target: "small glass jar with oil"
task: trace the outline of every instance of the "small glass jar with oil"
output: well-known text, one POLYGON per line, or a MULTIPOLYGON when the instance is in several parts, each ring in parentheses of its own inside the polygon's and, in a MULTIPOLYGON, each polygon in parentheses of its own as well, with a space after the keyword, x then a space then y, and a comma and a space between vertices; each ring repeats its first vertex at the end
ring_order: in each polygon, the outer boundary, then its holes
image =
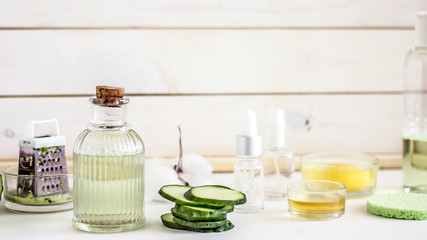
POLYGON ((343 215, 345 211, 345 206, 346 186, 341 183, 331 181, 315 180, 310 181, 303 181, 293 182, 288 185, 288 207, 290 214, 305 218, 322 220, 325 219, 337 218, 343 215))
POLYGON ((315 153, 304 155, 301 159, 301 171, 303 180, 325 180, 339 182, 345 184, 347 188, 347 197, 360 197, 370 195, 374 192, 376 185, 378 166, 378 159, 373 155, 362 153, 340 152, 323 152, 321 153, 315 153))

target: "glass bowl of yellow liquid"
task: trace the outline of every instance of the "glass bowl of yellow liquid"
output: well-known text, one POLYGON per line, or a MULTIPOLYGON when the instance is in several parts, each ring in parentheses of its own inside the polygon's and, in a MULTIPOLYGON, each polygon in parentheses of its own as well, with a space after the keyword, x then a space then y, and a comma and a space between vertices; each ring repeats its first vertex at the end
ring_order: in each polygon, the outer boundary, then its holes
POLYGON ((288 198, 288 209, 291 214, 297 216, 310 219, 322 220, 326 219, 337 218, 343 215, 345 211, 346 186, 343 184, 338 182, 318 180, 314 180, 310 181, 303 181, 293 182, 288 185, 288 190, 287 194, 288 198))
POLYGON ((301 159, 301 171, 303 180, 325 180, 339 182, 347 186, 347 197, 358 197, 371 195, 375 191, 378 168, 378 158, 370 154, 360 153, 336 152, 325 152, 323 153, 315 153, 304 155, 301 159))

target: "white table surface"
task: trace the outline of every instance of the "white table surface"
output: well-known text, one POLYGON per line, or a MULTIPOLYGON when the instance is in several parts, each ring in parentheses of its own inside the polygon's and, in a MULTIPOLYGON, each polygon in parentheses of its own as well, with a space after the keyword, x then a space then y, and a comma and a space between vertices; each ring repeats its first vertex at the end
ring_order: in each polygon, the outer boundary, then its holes
MULTIPOLYGON (((348 199, 346 203, 346 213, 338 219, 319 221, 304 220, 291 216, 287 212, 287 201, 266 201, 264 211, 257 214, 242 214, 232 213, 228 214, 228 218, 236 226, 232 230, 221 233, 198 233, 168 229, 163 226, 160 220, 160 215, 169 211, 173 204, 160 202, 146 202, 146 225, 141 229, 129 232, 109 234, 98 234, 82 232, 74 229, 71 223, 72 211, 44 214, 19 214, 10 212, 6 209, 2 200, 0 207, 0 239, 59 239, 63 240, 70 239, 130 239, 172 239, 176 240, 183 239, 187 240, 196 239, 220 239, 225 240, 230 239, 284 239, 288 240, 295 239, 378 239, 427 239, 427 221, 414 221, 383 218, 369 214, 365 209, 366 198, 348 199)), ((378 175, 377 192, 399 191, 401 183, 401 170, 381 170, 378 175)), ((232 174, 214 174, 217 184, 231 185, 232 174)), ((296 179, 301 178, 298 174, 296 179)))

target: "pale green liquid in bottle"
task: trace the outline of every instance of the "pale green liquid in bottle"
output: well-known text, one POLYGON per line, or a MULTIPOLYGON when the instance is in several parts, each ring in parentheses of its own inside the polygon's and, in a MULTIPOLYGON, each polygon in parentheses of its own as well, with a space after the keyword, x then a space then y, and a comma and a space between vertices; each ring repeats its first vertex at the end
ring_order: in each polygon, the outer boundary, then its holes
POLYGON ((106 228, 113 232, 115 228, 122 230, 137 228, 144 224, 144 180, 141 172, 144 172, 144 167, 142 163, 140 154, 117 157, 81 155, 77 154, 75 157, 75 178, 76 184, 74 188, 79 194, 75 196, 74 203, 74 208, 75 218, 86 227, 94 229, 99 228, 106 228))
POLYGON ((408 139, 403 139, 403 160, 402 164, 403 178, 403 191, 408 192, 427 193, 427 141, 416 140, 408 139))

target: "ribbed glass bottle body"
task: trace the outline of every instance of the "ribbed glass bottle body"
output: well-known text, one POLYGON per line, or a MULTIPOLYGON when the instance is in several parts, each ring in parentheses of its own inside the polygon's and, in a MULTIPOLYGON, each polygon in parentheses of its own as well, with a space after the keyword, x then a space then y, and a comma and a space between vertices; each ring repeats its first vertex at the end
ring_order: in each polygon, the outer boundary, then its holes
MULTIPOLYGON (((105 124, 97 118, 97 122, 92 121, 88 128, 81 133, 74 146, 74 211, 73 226, 78 229, 91 232, 118 232, 130 230, 142 227, 145 223, 144 210, 144 165, 145 151, 143 142, 136 132, 128 128, 124 122, 117 124, 105 124)), ((94 110, 101 111, 104 109, 97 106, 94 110)), ((112 109, 105 108, 108 112, 112 109)), ((112 110, 117 112, 117 108, 112 110)))
POLYGON ((75 146, 74 157, 74 223, 80 225, 86 225, 88 231, 109 231, 122 231, 140 227, 144 224, 144 151, 142 141, 134 131, 120 131, 115 130, 101 131, 97 131, 85 130, 81 135, 75 146))

